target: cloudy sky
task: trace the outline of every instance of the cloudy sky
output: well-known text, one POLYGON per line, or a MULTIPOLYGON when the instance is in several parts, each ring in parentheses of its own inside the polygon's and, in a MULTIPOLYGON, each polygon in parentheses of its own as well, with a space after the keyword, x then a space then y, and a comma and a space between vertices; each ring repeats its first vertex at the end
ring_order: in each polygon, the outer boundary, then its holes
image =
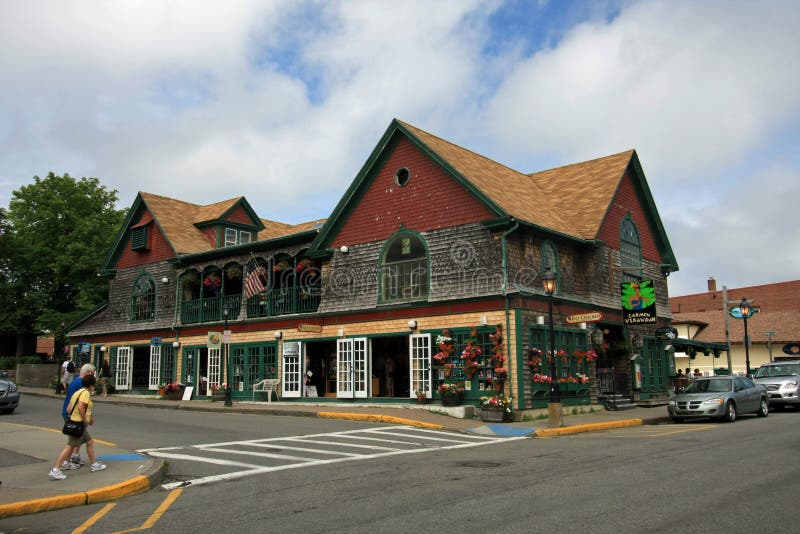
POLYGON ((800 272, 800 3, 792 0, 738 1, 484 1, 480 0, 424 1, 112 1, 10 0, 2 3, 0 66, 0 204, 7 207, 12 191, 48 173, 98 177, 105 187, 119 190, 120 208, 128 207, 139 190, 204 204, 244 195, 262 217, 292 223, 327 217, 391 121, 396 117, 526 173, 636 148, 681 269, 670 277, 671 295, 703 292, 709 275, 731 288, 797 279, 800 272))

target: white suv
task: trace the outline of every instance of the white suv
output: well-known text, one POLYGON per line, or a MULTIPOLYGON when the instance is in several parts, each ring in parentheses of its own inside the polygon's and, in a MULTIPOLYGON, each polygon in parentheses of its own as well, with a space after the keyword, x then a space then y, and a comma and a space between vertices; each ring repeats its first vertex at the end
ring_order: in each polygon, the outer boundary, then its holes
POLYGON ((754 376, 754 382, 766 386, 770 408, 781 409, 785 406, 790 405, 800 409, 800 360, 786 360, 769 363, 759 367, 754 376))

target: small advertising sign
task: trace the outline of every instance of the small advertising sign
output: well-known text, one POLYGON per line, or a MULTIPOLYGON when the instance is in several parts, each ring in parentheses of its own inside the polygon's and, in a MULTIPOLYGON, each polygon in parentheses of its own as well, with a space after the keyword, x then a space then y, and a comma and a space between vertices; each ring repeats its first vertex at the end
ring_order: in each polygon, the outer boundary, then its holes
POLYGON ((623 321, 625 325, 653 324, 657 322, 656 317, 656 297, 652 280, 643 280, 636 282, 625 282, 621 284, 621 298, 623 321))
POLYGON ((151 338, 150 342, 152 346, 160 346, 162 343, 162 339, 159 337, 155 337, 151 338))
POLYGON ((660 327, 655 330, 655 335, 658 340, 664 340, 669 341, 673 340, 677 338, 678 334, 677 330, 673 327, 660 327))
POLYGON ((77 352, 86 354, 90 352, 91 348, 91 343, 85 342, 78 342, 77 345, 77 352))
POLYGON ((222 337, 221 333, 217 332, 213 332, 209 331, 207 339, 207 348, 212 349, 220 349, 221 347, 222 337))
POLYGON ((566 316, 564 320, 568 323, 573 324, 585 322, 594 322, 601 321, 604 315, 600 312, 588 312, 590 313, 575 314, 566 316))

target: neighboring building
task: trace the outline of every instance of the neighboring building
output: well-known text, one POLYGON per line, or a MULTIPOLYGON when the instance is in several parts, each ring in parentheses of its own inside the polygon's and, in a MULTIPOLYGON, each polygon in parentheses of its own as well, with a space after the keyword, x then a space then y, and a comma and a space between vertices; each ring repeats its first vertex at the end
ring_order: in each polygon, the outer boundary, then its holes
POLYGON ((711 278, 708 282, 708 292, 669 298, 673 316, 673 325, 678 329, 680 338, 689 338, 697 342, 695 350, 675 352, 676 368, 698 368, 706 375, 713 374, 715 369, 728 370, 728 357, 725 351, 706 350, 703 354, 704 345, 726 346, 730 340, 730 358, 733 373, 742 374, 746 372, 746 352, 744 346, 744 321, 730 316, 730 309, 738 306, 745 297, 757 311, 748 320, 748 333, 750 340, 749 358, 751 371, 768 362, 786 358, 800 358, 800 308, 797 304, 800 298, 800 280, 740 288, 726 289, 727 304, 722 290, 717 290, 715 279, 711 278), (729 334, 726 338, 726 325, 729 334))
POLYGON ((548 348, 548 303, 539 275, 550 267, 558 284, 554 295, 556 346, 567 354, 556 359, 566 404, 581 404, 609 390, 645 401, 666 398, 673 361, 653 332, 670 323, 666 276, 678 268, 637 156, 633 150, 603 158, 526 175, 400 121, 393 121, 328 219, 293 226, 259 218, 243 196, 204 207, 147 193, 138 194, 100 272, 109 278, 109 302, 70 329, 71 343, 90 342, 93 360, 109 355, 118 391, 147 392, 175 379, 194 388, 193 396, 209 396, 214 386, 230 381, 234 399, 250 399, 252 385, 265 378, 280 378, 283 399, 318 397, 358 399, 387 398, 387 378, 394 378, 394 401, 415 399, 417 391, 437 399, 440 384, 453 381, 465 386, 464 403, 472 403, 499 386, 519 409, 546 406, 548 363, 529 360, 532 348, 548 348), (652 279, 655 315, 653 324, 624 326, 620 283, 630 283, 636 298, 652 279), (599 314, 596 362, 586 357, 593 327, 565 320, 580 314, 599 314), (256 263, 265 274, 265 290, 247 298, 259 281, 252 273, 256 263), (230 328, 228 368, 221 332, 230 328), (386 377, 387 358, 394 361, 394 376, 386 377), (588 374, 591 384, 580 384, 588 374))

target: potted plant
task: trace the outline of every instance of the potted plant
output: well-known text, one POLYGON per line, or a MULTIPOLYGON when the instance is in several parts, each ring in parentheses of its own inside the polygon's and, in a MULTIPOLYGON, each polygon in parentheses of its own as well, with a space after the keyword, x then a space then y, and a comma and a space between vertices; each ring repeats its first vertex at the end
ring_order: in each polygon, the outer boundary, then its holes
POLYGON ((169 400, 181 400, 183 395, 184 385, 180 383, 176 382, 172 382, 165 385, 165 394, 169 400))
POLYGON ((444 364, 443 369, 444 367, 444 373, 445 377, 450 377, 454 366, 454 364, 449 362, 444 364))
POLYGON ((488 422, 494 422, 498 423, 511 418, 511 400, 504 396, 500 395, 482 396, 480 400, 481 412, 481 420, 488 422))
POLYGON ((508 376, 507 369, 501 367, 493 369, 493 376, 492 383, 496 391, 502 391, 504 383, 508 376))
POLYGON ((226 397, 227 389, 227 384, 225 383, 220 384, 215 384, 211 386, 211 393, 212 393, 211 397, 212 402, 217 401, 224 401, 226 397))
POLYGON ((416 398, 418 404, 427 404, 429 400, 427 397, 427 391, 418 389, 419 390, 415 390, 415 394, 416 398))
POLYGON ((438 391, 441 397, 443 407, 444 406, 459 406, 462 401, 464 390, 463 385, 455 383, 445 382, 438 387, 438 391))

